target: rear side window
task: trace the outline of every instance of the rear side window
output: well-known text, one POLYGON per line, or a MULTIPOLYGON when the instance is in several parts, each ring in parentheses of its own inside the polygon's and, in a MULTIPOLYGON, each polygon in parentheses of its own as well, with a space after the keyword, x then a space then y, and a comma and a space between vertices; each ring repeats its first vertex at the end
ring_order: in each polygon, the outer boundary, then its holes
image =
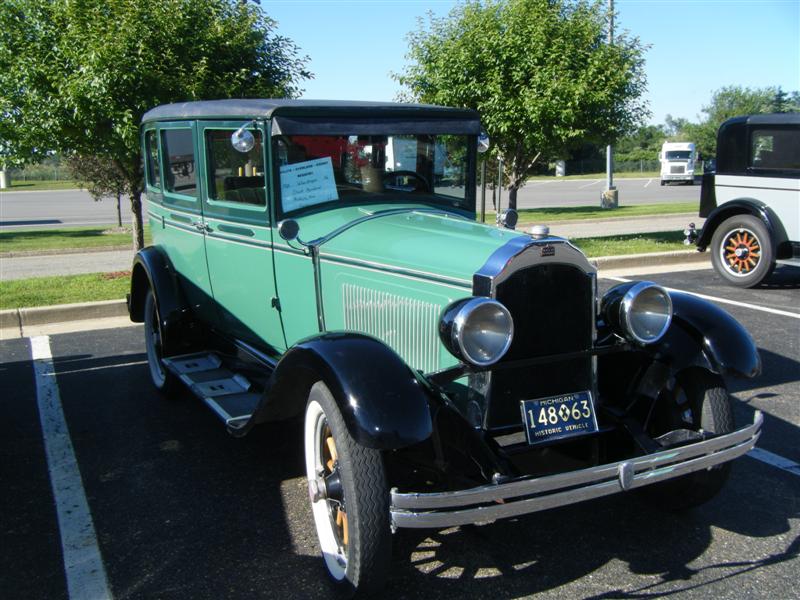
POLYGON ((158 150, 157 135, 155 130, 151 130, 146 133, 145 141, 146 151, 146 162, 147 182, 151 187, 161 188, 159 163, 158 160, 158 150))
POLYGON ((249 152, 239 152, 231 145, 231 135, 234 130, 220 129, 206 129, 205 135, 209 182, 209 198, 213 199, 246 204, 264 206, 266 201, 265 175, 261 132, 257 130, 250 130, 256 142, 249 152))
POLYGON ((167 191, 197 198, 196 163, 191 129, 169 129, 162 131, 162 147, 166 160, 165 187, 167 191))
POLYGON ((755 169, 776 170, 784 171, 789 170, 793 171, 800 170, 800 129, 773 129, 754 129, 751 134, 750 157, 750 166, 755 169))

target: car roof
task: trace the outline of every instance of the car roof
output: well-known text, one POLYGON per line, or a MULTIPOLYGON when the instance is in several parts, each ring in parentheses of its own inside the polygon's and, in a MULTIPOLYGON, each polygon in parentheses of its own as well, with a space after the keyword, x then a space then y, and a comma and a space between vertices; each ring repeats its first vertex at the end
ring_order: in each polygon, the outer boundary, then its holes
POLYGON ((746 123, 752 125, 773 125, 796 124, 800 124, 800 113, 782 113, 760 114, 738 116, 728 119, 721 126, 727 126, 736 123, 746 123))
POLYGON ((143 115, 142 123, 165 120, 190 119, 249 119, 269 118, 275 115, 300 116, 324 116, 383 117, 387 118, 424 117, 470 119, 479 119, 478 113, 472 110, 421 104, 361 101, 277 99, 225 99, 168 104, 155 107, 143 115))

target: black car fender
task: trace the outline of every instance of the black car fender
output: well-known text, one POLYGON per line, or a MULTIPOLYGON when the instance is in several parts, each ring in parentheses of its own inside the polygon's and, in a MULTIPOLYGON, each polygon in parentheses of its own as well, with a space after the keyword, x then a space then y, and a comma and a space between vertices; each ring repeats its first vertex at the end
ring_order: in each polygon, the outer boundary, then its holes
POLYGON ((144 307, 147 290, 152 289, 156 298, 160 316, 165 333, 184 317, 187 312, 188 308, 168 258, 155 246, 149 246, 136 253, 133 262, 131 276, 131 287, 128 299, 128 309, 131 320, 135 322, 144 322, 144 307))
POLYGON ((752 378, 761 372, 761 361, 755 342, 745 328, 726 312, 709 301, 687 293, 670 291, 673 308, 672 323, 662 339, 647 349, 659 359, 669 364, 675 372, 693 366, 704 367, 720 375, 730 375, 752 378))
POLYGON ((310 388, 317 381, 322 380, 328 387, 338 405, 350 434, 357 443, 366 447, 388 450, 401 448, 426 440, 432 434, 432 422, 429 406, 430 392, 406 363, 387 345, 373 337, 351 332, 328 332, 301 341, 286 352, 276 366, 268 382, 258 408, 250 420, 251 424, 294 417, 304 411, 310 388))
POLYGON ((782 254, 782 248, 788 240, 785 230, 779 218, 769 206, 759 200, 751 198, 738 198, 720 205, 710 213, 704 224, 696 245, 699 250, 703 251, 710 245, 714 232, 726 219, 739 214, 747 214, 757 217, 764 225, 769 233, 771 242, 775 251, 775 256, 780 258, 782 254))
POLYGON ((673 316, 671 324, 664 336, 656 343, 646 346, 631 346, 628 350, 600 356, 598 360, 598 383, 602 394, 610 397, 630 395, 643 396, 655 398, 671 378, 688 369, 699 368, 723 375, 731 375, 750 378, 760 374, 761 362, 755 343, 745 328, 726 312, 710 302, 687 293, 669 291, 673 306, 673 316), (629 389, 626 382, 635 384, 629 389))

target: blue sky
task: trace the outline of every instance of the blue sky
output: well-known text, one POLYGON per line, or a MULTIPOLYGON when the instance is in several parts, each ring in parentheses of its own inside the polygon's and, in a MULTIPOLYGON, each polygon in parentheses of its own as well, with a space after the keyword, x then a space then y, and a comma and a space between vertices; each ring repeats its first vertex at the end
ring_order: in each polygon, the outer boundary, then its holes
MULTIPOLYGON (((646 53, 647 97, 652 115, 649 122, 662 124, 666 115, 697 120, 702 106, 708 102, 712 92, 727 84, 757 87, 780 85, 786 91, 800 90, 800 0, 616 0, 617 30, 625 29, 651 47, 646 53)), ((430 10, 440 16, 446 15, 457 2, 445 0, 261 0, 261 4, 269 16, 278 21, 278 32, 293 39, 311 59, 309 65, 316 79, 306 82, 303 97, 325 99, 393 100, 399 88, 389 73, 401 71, 406 61, 406 34, 416 28, 416 19, 430 10)))

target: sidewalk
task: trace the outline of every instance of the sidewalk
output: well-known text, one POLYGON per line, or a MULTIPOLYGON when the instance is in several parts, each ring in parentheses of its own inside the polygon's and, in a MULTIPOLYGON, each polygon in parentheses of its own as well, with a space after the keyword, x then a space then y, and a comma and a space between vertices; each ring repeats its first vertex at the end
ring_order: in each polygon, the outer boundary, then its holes
MULTIPOLYGON (((133 251, 115 249, 107 251, 95 251, 83 253, 67 253, 63 251, 53 251, 53 253, 24 256, 0 257, 0 281, 37 277, 102 272, 112 272, 129 270, 132 263, 133 251)), ((580 238, 666 231, 683 231, 690 222, 694 222, 699 229, 704 221, 695 214, 672 215, 557 222, 550 226, 551 235, 569 238, 580 238)))

